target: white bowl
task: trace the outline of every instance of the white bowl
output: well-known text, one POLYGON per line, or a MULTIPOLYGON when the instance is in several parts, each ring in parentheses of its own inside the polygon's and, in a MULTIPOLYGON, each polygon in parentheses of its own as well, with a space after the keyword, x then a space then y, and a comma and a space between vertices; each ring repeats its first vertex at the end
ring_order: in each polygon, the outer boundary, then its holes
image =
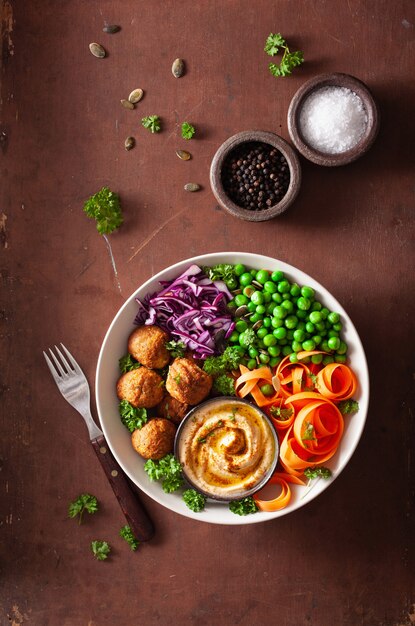
POLYGON ((358 444, 365 424, 369 400, 369 380, 367 363, 363 347, 353 323, 341 305, 322 285, 302 271, 286 263, 261 255, 239 252, 223 252, 203 255, 184 260, 160 272, 146 282, 133 293, 117 313, 105 336, 98 359, 96 379, 96 393, 97 407, 102 429, 113 454, 124 471, 137 486, 150 497, 170 510, 195 520, 218 524, 237 525, 263 522, 288 514, 305 505, 330 486, 347 464, 358 444), (346 416, 344 433, 338 450, 327 466, 331 468, 334 476, 329 480, 321 479, 312 483, 312 488, 293 485, 291 503, 284 509, 270 513, 261 511, 245 516, 238 516, 231 512, 226 504, 208 500, 204 512, 195 513, 188 509, 179 492, 175 494, 165 494, 159 483, 150 481, 144 471, 144 460, 133 450, 130 434, 121 422, 118 411, 118 399, 114 388, 119 377, 118 359, 127 352, 127 339, 134 326, 133 322, 137 312, 136 297, 143 299, 146 294, 160 290, 159 280, 173 280, 193 263, 203 266, 209 266, 221 263, 242 263, 249 268, 275 270, 282 270, 291 281, 314 288, 318 300, 331 310, 340 313, 343 326, 342 335, 349 347, 348 354, 349 362, 359 381, 359 388, 354 397, 359 403, 359 411, 351 417, 346 416))

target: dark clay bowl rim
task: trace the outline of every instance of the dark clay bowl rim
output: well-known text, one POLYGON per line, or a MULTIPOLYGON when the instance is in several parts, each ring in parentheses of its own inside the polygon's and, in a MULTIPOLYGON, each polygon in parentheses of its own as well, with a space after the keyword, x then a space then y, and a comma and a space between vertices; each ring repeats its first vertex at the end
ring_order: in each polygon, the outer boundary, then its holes
POLYGON ((273 461, 269 469, 260 482, 242 495, 227 498, 216 496, 202 489, 188 477, 184 468, 182 466, 182 473, 185 480, 190 487, 212 500, 222 502, 229 502, 241 499, 245 497, 251 496, 265 486, 272 476, 279 460, 280 445, 277 433, 269 417, 258 407, 250 401, 234 396, 217 396, 204 401, 192 408, 185 416, 178 426, 175 437, 174 446, 174 455, 176 459, 180 461, 179 452, 179 445, 182 432, 189 419, 191 419, 195 412, 208 405, 213 403, 226 402, 234 402, 247 405, 255 409, 264 419, 267 423, 274 438, 275 454, 273 461))
POLYGON ((319 75, 309 80, 300 87, 292 99, 288 111, 287 120, 290 137, 298 151, 306 158, 316 164, 324 166, 338 166, 350 163, 359 158, 369 150, 376 138, 379 128, 380 114, 376 103, 368 87, 360 80, 352 75, 341 73, 332 73, 319 75), (308 145, 301 134, 299 120, 300 110, 305 99, 313 92, 327 86, 345 87, 356 93, 362 100, 368 118, 366 130, 359 143, 347 151, 333 155, 322 152, 308 145))
POLYGON ((301 166, 297 155, 294 150, 283 138, 276 134, 268 131, 253 130, 240 132, 227 139, 219 148, 213 158, 210 170, 210 182, 213 193, 217 201, 222 208, 235 217, 254 222, 269 220, 281 214, 293 203, 299 192, 301 184, 301 166), (290 173, 290 181, 288 189, 283 198, 276 204, 264 210, 258 211, 246 209, 233 202, 225 192, 222 182, 222 170, 224 162, 229 153, 242 144, 252 142, 260 142, 268 144, 276 148, 283 154, 287 161, 290 173))

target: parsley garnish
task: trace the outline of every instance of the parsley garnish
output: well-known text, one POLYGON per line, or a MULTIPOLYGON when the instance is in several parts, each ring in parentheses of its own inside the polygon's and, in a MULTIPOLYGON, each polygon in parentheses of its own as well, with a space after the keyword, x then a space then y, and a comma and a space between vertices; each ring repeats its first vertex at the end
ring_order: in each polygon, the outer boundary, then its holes
POLYGON ((337 406, 341 413, 344 415, 356 412, 359 410, 359 406, 358 402, 352 399, 348 399, 350 400, 344 400, 340 402, 337 406))
POLYGON ((314 436, 314 427, 312 423, 305 421, 306 427, 303 433, 301 439, 304 441, 313 440, 317 439, 314 436))
POLYGON ((277 406, 271 406, 270 411, 272 417, 279 420, 284 421, 288 420, 292 415, 293 413, 293 409, 289 408, 284 408, 277 406))
POLYGON ((225 351, 219 356, 206 358, 203 367, 205 372, 213 376, 223 374, 237 369, 243 357, 237 348, 230 346, 225 349, 225 351))
POLYGON ((161 459, 157 461, 149 459, 145 462, 144 469, 151 480, 161 480, 163 489, 167 494, 176 491, 183 483, 182 473, 180 464, 176 459, 173 454, 170 453, 161 459))
POLYGON ((280 33, 275 34, 271 33, 267 38, 264 50, 268 55, 273 56, 277 55, 282 48, 283 52, 283 55, 279 65, 272 63, 269 64, 269 71, 276 77, 284 77, 290 75, 295 67, 301 65, 304 61, 303 51, 290 52, 286 42, 283 38, 280 33))
POLYGON ((96 540, 91 542, 91 548, 92 552, 97 560, 103 560, 107 559, 112 547, 107 543, 109 542, 96 540))
POLYGON ((242 516, 258 512, 258 508, 255 502, 251 496, 238 500, 236 500, 229 503, 229 510, 235 514, 242 516))
POLYGON ((140 543, 133 534, 130 525, 126 525, 120 529, 119 534, 129 545, 132 551, 136 551, 140 543))
POLYGON ((179 374, 174 377, 174 381, 175 381, 177 385, 179 385, 181 380, 181 375, 179 374))
POLYGON ((205 507, 207 497, 193 489, 188 489, 183 492, 183 498, 188 508, 195 512, 201 512, 205 507))
POLYGON ((188 140, 189 140, 193 137, 195 133, 195 129, 192 125, 187 122, 183 122, 181 126, 181 130, 182 138, 188 140))
POLYGON ((213 390, 222 395, 227 396, 232 396, 236 395, 235 387, 235 383, 233 378, 225 374, 223 374, 213 379, 213 390))
POLYGON ((127 427, 130 432, 133 432, 134 430, 141 429, 143 425, 148 421, 147 412, 145 408, 136 408, 130 403, 126 400, 121 400, 119 404, 119 411, 122 423, 127 427))
POLYGON ((80 525, 82 522, 82 517, 84 512, 86 511, 90 514, 94 514, 98 509, 98 502, 95 496, 87 493, 86 494, 82 494, 74 501, 69 504, 68 509, 68 515, 70 518, 74 518, 79 515, 78 522, 80 525))
POLYGON ((156 115, 153 115, 142 118, 141 123, 143 126, 151 131, 151 133, 155 133, 160 132, 161 128, 160 117, 156 115))
POLYGON ((127 354, 119 359, 119 366, 120 370, 123 374, 127 372, 138 368, 142 366, 141 365, 137 360, 133 358, 131 354, 127 354))
POLYGON ((332 473, 330 469, 322 466, 320 467, 306 468, 304 471, 304 475, 309 479, 314 479, 320 477, 327 479, 331 477, 332 473))
POLYGON ((220 280, 225 282, 232 281, 236 278, 235 267, 230 264, 220 264, 210 267, 205 266, 203 269, 204 273, 209 277, 212 282, 220 280))
POLYGON ((182 358, 184 355, 186 350, 186 346, 183 341, 171 340, 165 344, 166 349, 171 353, 172 357, 177 358, 182 358))
POLYGON ((109 234, 115 230, 121 225, 123 221, 118 193, 112 192, 108 187, 104 187, 98 192, 89 198, 84 204, 83 209, 88 216, 96 220, 96 225, 97 229, 100 234, 109 234))

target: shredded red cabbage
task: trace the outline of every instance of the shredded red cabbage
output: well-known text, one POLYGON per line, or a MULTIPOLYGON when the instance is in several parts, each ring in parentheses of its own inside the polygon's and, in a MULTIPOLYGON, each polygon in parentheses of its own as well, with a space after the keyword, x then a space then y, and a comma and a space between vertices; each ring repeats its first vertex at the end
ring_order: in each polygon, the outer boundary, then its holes
POLYGON ((225 284, 220 281, 212 282, 197 265, 192 265, 182 274, 172 281, 159 281, 164 289, 151 295, 147 295, 142 302, 137 298, 139 310, 134 323, 140 325, 157 325, 185 344, 188 349, 192 350, 197 358, 204 359, 219 352, 215 342, 220 335, 226 339, 232 333, 235 325, 226 306, 232 296, 225 284))

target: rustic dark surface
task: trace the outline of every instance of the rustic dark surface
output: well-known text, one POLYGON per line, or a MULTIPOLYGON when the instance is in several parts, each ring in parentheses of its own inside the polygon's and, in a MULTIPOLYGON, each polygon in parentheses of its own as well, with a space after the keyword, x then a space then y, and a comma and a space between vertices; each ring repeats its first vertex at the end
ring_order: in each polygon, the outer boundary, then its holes
POLYGON ((217 1, 49 0, 1 0, 0 104, 1 436, 1 540, 0 623, 64 626, 183 624, 402 626, 415 622, 413 424, 410 389, 413 384, 413 278, 414 118, 415 94, 413 77, 415 12, 412 0, 217 1), (156 526, 156 537, 134 554, 116 535, 125 520, 90 446, 84 423, 59 396, 43 360, 41 349, 64 340, 93 382, 96 360, 105 331, 124 299, 152 274, 174 262, 199 253, 233 249, 264 253, 300 267, 324 284, 343 303, 357 326, 367 353, 371 378, 371 404, 364 436, 347 469, 330 489, 296 513, 268 523, 243 527, 221 527, 198 523, 175 514, 144 498, 156 526), (216 148, 234 132, 255 128, 277 132, 287 139, 286 114, 291 97, 303 82, 319 72, 350 72, 367 83, 381 107, 381 130, 373 149, 362 159, 341 169, 324 169, 303 161, 303 189, 293 208, 275 221, 255 224, 240 221, 218 209, 209 188, 209 165, 216 148), (116 277, 104 241, 82 211, 83 201, 106 183, 121 194, 126 223, 111 238, 117 271, 116 277), (294 47, 305 51, 306 63, 288 79, 275 79, 269 74, 263 44, 269 32, 281 32, 294 47), (67 502, 84 490, 94 493, 102 503, 102 512, 80 527, 66 516, 67 502), (96 562, 88 550, 89 540, 106 537, 114 546, 111 562, 96 562), (155 113, 163 118, 163 133, 152 135, 139 126, 140 116, 155 113), (123 109, 119 102, 138 86, 147 93, 134 112, 123 109), (192 121, 199 133, 188 145, 178 139, 177 122, 192 121), (177 81, 171 74, 171 63, 178 55, 186 60, 187 74, 177 81), (94 59, 87 47, 94 40, 109 51, 105 60, 94 59), (178 147, 190 149, 194 158, 186 164, 173 154, 178 147), (204 185, 198 194, 185 194, 182 186, 189 181, 204 185), (123 26, 115 36, 102 33, 105 21, 123 26), (137 147, 126 153, 123 143, 128 134, 136 136, 137 147))

